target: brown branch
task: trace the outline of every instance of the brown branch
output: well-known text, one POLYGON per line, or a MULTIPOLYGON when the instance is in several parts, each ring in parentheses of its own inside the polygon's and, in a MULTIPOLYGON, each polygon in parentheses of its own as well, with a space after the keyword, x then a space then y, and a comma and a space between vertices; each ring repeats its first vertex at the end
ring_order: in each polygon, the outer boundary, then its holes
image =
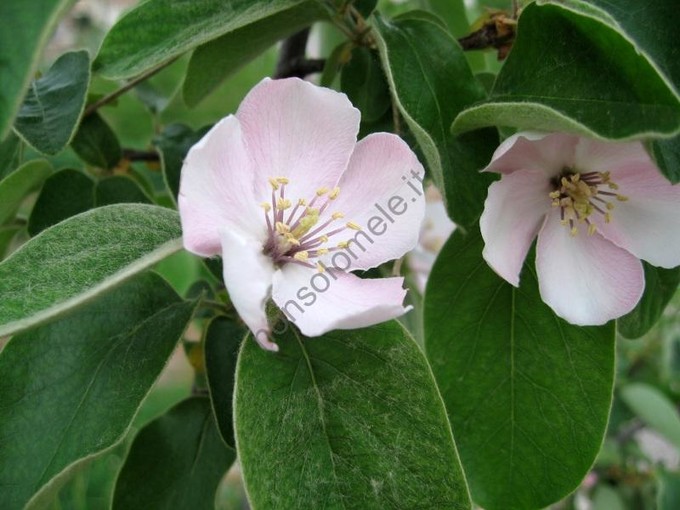
POLYGON ((325 64, 325 59, 308 59, 305 57, 307 41, 309 36, 310 28, 308 27, 298 32, 285 40, 282 44, 274 76, 276 79, 294 77, 303 78, 310 74, 322 72, 325 64))
POLYGON ((123 149, 123 158, 131 162, 135 161, 158 162, 160 158, 158 153, 154 151, 140 151, 132 149, 123 149))

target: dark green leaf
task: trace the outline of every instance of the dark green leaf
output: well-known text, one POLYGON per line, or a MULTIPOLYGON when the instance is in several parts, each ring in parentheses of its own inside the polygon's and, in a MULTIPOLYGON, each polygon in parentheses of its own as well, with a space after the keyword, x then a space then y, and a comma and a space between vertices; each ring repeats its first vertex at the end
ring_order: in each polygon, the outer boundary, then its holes
POLYGON ((680 183, 680 135, 669 139, 655 140, 651 142, 651 153, 654 159, 661 171, 672 183, 676 184, 680 183))
POLYGON ((274 508, 281 510, 304 508, 344 508, 383 509, 387 508, 470 509, 469 498, 442 403, 430 370, 420 350, 399 324, 393 321, 367 329, 334 332, 312 339, 303 339, 291 325, 275 338, 282 350, 277 354, 262 350, 250 336, 245 341, 238 360, 235 402, 235 427, 240 460, 251 503, 255 508, 274 508))
POLYGON ((461 0, 427 0, 433 12, 441 17, 445 22, 449 30, 455 37, 459 38, 467 34, 469 29, 469 25, 467 19, 465 3, 461 0))
POLYGON ((88 51, 81 50, 63 54, 42 77, 32 82, 14 124, 15 130, 33 147, 43 154, 54 155, 68 145, 74 134, 85 104, 90 77, 90 64, 88 51))
POLYGON ((19 158, 21 146, 21 141, 17 135, 12 130, 8 135, 0 144, 0 179, 4 178, 17 168, 19 162, 19 158))
POLYGON ((105 77, 111 79, 129 78, 166 62, 200 45, 241 28, 306 2, 311 6, 309 0, 229 0, 218 2, 211 0, 194 0, 190 2, 178 2, 174 0, 149 0, 127 13, 108 33, 94 63, 95 70, 105 77))
POLYGON ((81 304, 181 249, 181 232, 179 218, 175 211, 159 207, 139 204, 122 204, 97 208, 69 219, 46 230, 20 248, 0 264, 0 281, 2 285, 2 298, 0 302, 0 337, 20 331, 53 317, 81 304))
POLYGON ((5 226, 0 228, 0 261, 4 258, 13 240, 17 233, 21 230, 21 226, 5 226))
POLYGON ((379 61, 375 53, 364 47, 358 47, 352 50, 350 61, 342 68, 341 81, 341 90, 346 93, 352 104, 361 111, 362 122, 371 122, 377 120, 390 108, 391 102, 389 89, 379 61))
POLYGON ((26 89, 38 64, 42 51, 59 19, 75 2, 75 0, 33 0, 29 2, 22 0, 1 0, 0 5, 0 18, 4 27, 0 31, 0 139, 4 139, 21 104, 26 89))
POLYGON ((204 344, 205 367, 212 405, 221 436, 228 445, 235 447, 233 424, 233 403, 234 381, 237 356, 240 345, 247 331, 243 326, 233 321, 219 316, 211 322, 206 331, 204 344))
POLYGON ((655 267, 643 261, 645 276, 645 288, 643 296, 634 309, 626 315, 618 319, 618 330, 625 338, 638 338, 644 335, 655 325, 680 284, 680 268, 667 269, 655 267))
POLYGON ((137 183, 130 177, 119 175, 121 176, 114 176, 102 179, 98 182, 95 191, 95 202, 97 207, 120 203, 145 203, 149 204, 153 202, 137 183))
POLYGON ((147 272, 64 318, 14 337, 0 354, 0 404, 0 443, 4 447, 0 459, 0 506, 5 510, 20 509, 31 499, 34 507, 40 507, 38 501, 49 501, 77 462, 103 451, 120 441, 128 431, 133 418, 166 363, 192 315, 194 304, 182 302, 167 284, 156 275, 147 272))
POLYGON ((353 45, 350 41, 344 41, 335 47, 327 58, 319 82, 321 86, 327 87, 331 88, 341 68, 350 58, 353 45))
POLYGON ((185 156, 191 147, 199 141, 209 130, 209 126, 202 128, 197 131, 193 131, 190 127, 182 124, 171 124, 165 128, 163 132, 153 141, 159 150, 164 179, 174 201, 176 201, 179 190, 180 178, 181 170, 185 156))
POLYGON ((672 401, 656 388, 644 383, 631 383, 624 386, 619 393, 621 399, 640 418, 648 425, 666 438, 678 448, 680 448, 680 416, 672 401))
POLYGON ((532 3, 524 9, 520 18, 517 37, 512 50, 497 79, 490 100, 465 111, 455 120, 454 129, 460 131, 491 125, 503 125, 521 128, 578 132, 586 135, 617 139, 655 135, 669 135, 677 133, 680 128, 680 101, 657 71, 629 40, 600 20, 554 5, 540 6, 532 3))
POLYGON ((497 276, 482 259, 483 242, 478 231, 464 236, 457 230, 443 248, 430 276, 425 299, 425 341, 426 351, 449 413, 459 452, 474 501, 488 510, 539 509, 559 500, 577 487, 592 465, 599 450, 606 430, 613 385, 615 356, 614 323, 599 327, 575 327, 556 317, 541 300, 533 267, 525 266, 520 289, 515 288, 497 276))
POLYGON ((214 90, 227 78, 278 41, 294 33, 316 21, 326 17, 326 12, 316 0, 303 2, 222 36, 198 47, 192 55, 183 86, 183 97, 188 106, 193 107, 214 90))
POLYGON ((658 480, 659 486, 657 496, 657 510, 677 510, 680 506, 680 473, 674 473, 663 470, 658 474, 658 480))
POLYGON ((48 162, 44 160, 34 160, 26 163, 20 167, 15 171, 0 181, 0 225, 13 218, 16 212, 26 195, 41 185, 44 180, 52 173, 52 168, 48 162))
POLYGON ((28 231, 31 236, 35 236, 44 229, 56 224, 63 220, 84 212, 94 207, 94 194, 95 182, 81 171, 69 169, 65 169, 57 172, 46 179, 41 191, 31 213, 28 224, 28 231))
POLYGON ((213 417, 209 399, 202 397, 192 397, 178 404, 167 413, 146 426, 135 439, 117 482, 113 504, 113 510, 145 509, 210 510, 215 509, 215 492, 222 477, 235 460, 235 451, 228 447, 222 442, 213 417))
POLYGON ((105 169, 110 169, 117 165, 121 158, 121 148, 118 139, 113 131, 98 113, 92 113, 83 119, 77 132, 71 144, 71 146, 81 159, 93 166, 105 169))
POLYGON ((462 109, 486 97, 483 89, 473 76, 461 48, 448 32, 439 25, 420 18, 390 22, 376 15, 375 24, 378 46, 393 98, 420 145, 434 180, 443 193, 448 212, 457 224, 467 226, 472 225, 481 213, 488 186, 493 177, 477 173, 487 164, 498 142, 495 130, 485 130, 454 138, 449 131, 450 124, 462 109))

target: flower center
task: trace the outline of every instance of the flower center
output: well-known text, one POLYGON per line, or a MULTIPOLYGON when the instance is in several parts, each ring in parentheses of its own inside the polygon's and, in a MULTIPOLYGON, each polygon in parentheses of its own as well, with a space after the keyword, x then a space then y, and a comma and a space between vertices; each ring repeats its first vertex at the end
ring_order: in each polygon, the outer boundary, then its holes
POLYGON ((330 237, 348 229, 361 230, 360 226, 353 222, 338 223, 345 215, 338 211, 328 214, 327 210, 335 199, 339 196, 340 191, 338 187, 331 189, 324 187, 317 190, 311 200, 303 198, 292 200, 286 197, 286 187, 289 183, 289 179, 285 177, 268 178, 272 191, 271 201, 260 204, 264 211, 268 234, 263 250, 277 265, 281 266, 287 263, 297 263, 324 272, 324 266, 316 258, 347 247, 347 242, 340 242, 333 246, 328 246, 330 237))
POLYGON ((613 200, 625 202, 629 198, 615 192, 618 188, 617 184, 611 181, 609 172, 590 172, 584 173, 574 172, 569 169, 565 169, 560 176, 552 180, 554 190, 548 194, 552 201, 552 206, 560 208, 561 223, 569 227, 571 235, 574 236, 578 234, 578 224, 587 224, 588 235, 592 235, 598 230, 595 224, 591 219, 592 214, 598 214, 603 217, 605 223, 610 223, 614 206, 613 200))

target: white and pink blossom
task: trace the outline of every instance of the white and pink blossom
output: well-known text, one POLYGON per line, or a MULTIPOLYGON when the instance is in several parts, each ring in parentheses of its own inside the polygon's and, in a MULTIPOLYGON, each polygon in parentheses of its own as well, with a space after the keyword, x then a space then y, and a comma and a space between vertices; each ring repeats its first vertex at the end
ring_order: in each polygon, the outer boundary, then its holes
POLYGON ((514 286, 518 286, 521 268, 536 236, 536 268, 542 299, 561 317, 576 325, 599 325, 625 314, 635 307, 644 291, 644 275, 640 258, 658 267, 670 268, 680 265, 680 187, 671 185, 660 173, 640 142, 611 143, 562 133, 551 134, 524 132, 512 136, 499 146, 485 171, 501 173, 501 179, 490 186, 480 225, 485 244, 483 255, 488 264, 502 277, 514 286))
POLYGON ((409 201, 407 211, 365 250, 354 250, 350 265, 340 272, 330 263, 333 254, 347 250, 373 217, 375 204, 384 202, 405 186, 405 177, 414 172, 421 176, 424 170, 409 147, 396 135, 376 132, 357 142, 360 114, 343 94, 293 78, 282 80, 263 80, 245 97, 236 114, 222 119, 189 151, 182 170, 179 203, 185 249, 205 257, 222 255, 225 286, 238 313, 263 347, 272 351, 278 348, 271 340, 265 306, 271 297, 281 310, 301 299, 300 292, 316 274, 333 271, 327 291, 315 293, 314 302, 294 319, 303 334, 314 337, 333 329, 350 329, 372 325, 405 314, 403 278, 361 279, 350 271, 367 269, 399 257, 415 246, 424 211, 424 199, 416 193, 409 201))

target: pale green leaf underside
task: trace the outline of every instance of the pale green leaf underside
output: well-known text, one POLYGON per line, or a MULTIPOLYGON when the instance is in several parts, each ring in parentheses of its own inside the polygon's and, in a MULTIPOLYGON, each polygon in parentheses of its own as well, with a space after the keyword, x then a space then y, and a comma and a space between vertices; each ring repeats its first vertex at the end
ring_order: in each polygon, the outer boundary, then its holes
POLYGON ((11 334, 35 325, 79 305, 182 248, 179 215, 174 211, 154 206, 138 204, 118 204, 88 211, 49 228, 23 246, 0 264, 0 336, 11 334))
POLYGON ((0 180, 0 225, 13 218, 14 215, 27 194, 39 186, 52 172, 52 166, 45 160, 40 159, 27 162, 18 168, 2 180, 0 180))

